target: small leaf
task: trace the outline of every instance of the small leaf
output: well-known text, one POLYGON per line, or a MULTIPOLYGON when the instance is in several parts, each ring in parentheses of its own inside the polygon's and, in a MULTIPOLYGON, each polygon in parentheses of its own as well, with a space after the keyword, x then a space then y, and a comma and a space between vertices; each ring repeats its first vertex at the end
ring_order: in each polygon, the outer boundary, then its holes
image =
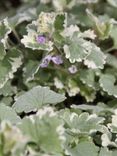
POLYGON ((38 109, 44 106, 45 105, 50 104, 54 104, 54 105, 61 102, 65 100, 65 96, 57 93, 49 89, 49 87, 44 87, 38 86, 36 87, 35 87, 24 94, 18 97, 17 101, 15 102, 13 107, 14 107, 17 112, 30 112, 38 109))

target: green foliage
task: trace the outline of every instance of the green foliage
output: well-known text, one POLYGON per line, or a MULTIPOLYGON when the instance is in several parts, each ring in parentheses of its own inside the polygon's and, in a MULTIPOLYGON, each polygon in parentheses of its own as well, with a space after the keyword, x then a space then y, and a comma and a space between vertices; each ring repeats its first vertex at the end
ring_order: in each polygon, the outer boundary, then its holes
POLYGON ((18 112, 27 112, 25 113, 29 112, 34 111, 44 106, 45 105, 50 104, 54 104, 59 103, 65 100, 65 96, 54 92, 55 91, 51 91, 48 87, 35 86, 37 87, 35 87, 24 94, 18 97, 16 101, 13 106, 14 109, 18 112))
POLYGON ((7 0, 5 1, 1 0, 0 9, 0 156, 87 156, 117 156, 117 4, 116 0, 101 0, 56 0, 19 0, 20 3, 15 4, 15 1, 7 0), (13 6, 18 5, 18 7, 13 6))

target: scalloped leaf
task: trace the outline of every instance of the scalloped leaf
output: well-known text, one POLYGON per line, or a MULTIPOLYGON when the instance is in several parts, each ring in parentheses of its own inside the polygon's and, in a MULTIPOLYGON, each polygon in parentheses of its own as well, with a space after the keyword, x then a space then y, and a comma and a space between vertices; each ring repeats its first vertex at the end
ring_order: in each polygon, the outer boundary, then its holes
MULTIPOLYGON (((99 47, 98 47, 93 43, 84 39, 83 38, 83 33, 78 32, 78 29, 75 34, 75 31, 74 33, 70 40, 69 41, 69 45, 64 45, 64 51, 67 59, 69 59, 71 63, 77 62, 81 62, 84 61, 84 64, 88 66, 88 68, 90 68, 95 69, 100 68, 102 69, 105 63, 106 56, 103 53, 99 47)), ((84 37, 85 39, 85 36, 84 37)))
POLYGON ((64 120, 66 124, 67 122, 68 127, 67 130, 75 134, 89 134, 93 132, 99 131, 103 128, 102 127, 101 123, 103 123, 104 119, 105 118, 99 117, 95 114, 89 115, 89 113, 82 113, 78 116, 79 115, 75 113, 72 113, 68 115, 67 113, 67 116, 61 116, 64 120))
POLYGON ((116 78, 112 75, 106 74, 105 75, 101 75, 100 80, 99 81, 100 85, 104 91, 108 93, 108 95, 112 95, 117 98, 117 86, 113 84, 116 82, 116 78))
POLYGON ((55 114, 53 115, 52 116, 50 112, 46 112, 43 110, 41 110, 41 113, 44 115, 40 118, 38 115, 32 116, 28 118, 23 119, 21 126, 20 124, 19 126, 22 131, 30 140, 32 142, 36 143, 37 147, 41 147, 39 148, 46 153, 54 154, 55 155, 62 152, 62 143, 61 136, 62 136, 61 132, 64 130, 62 126, 62 122, 55 114), (46 114, 43 114, 44 113, 46 114))
POLYGON ((10 121, 12 123, 16 123, 21 121, 19 120, 21 120, 19 116, 17 116, 16 112, 10 107, 9 107, 2 103, 0 103, 0 122, 4 120, 10 121))
POLYGON ((25 47, 30 48, 34 50, 38 49, 36 50, 41 50, 52 51, 53 49, 53 42, 49 40, 47 39, 49 38, 46 38, 46 42, 44 44, 38 43, 36 39, 38 36, 39 35, 41 35, 40 31, 39 33, 37 29, 38 28, 38 24, 37 21, 33 21, 31 25, 30 23, 27 27, 27 30, 28 34, 23 36, 23 40, 22 38, 21 41, 25 46, 25 47))
POLYGON ((61 102, 65 100, 65 96, 61 94, 59 94, 49 89, 49 87, 45 87, 37 86, 33 88, 24 94, 18 97, 16 101, 13 106, 17 113, 18 112, 30 112, 38 109, 44 106, 45 105, 50 104, 54 104, 54 105, 61 102))
POLYGON ((91 47, 91 51, 88 56, 84 59, 84 64, 88 66, 88 68, 97 69, 98 68, 103 69, 105 63, 106 63, 105 59, 106 61, 106 57, 101 50, 101 49, 94 44, 92 42, 91 47))

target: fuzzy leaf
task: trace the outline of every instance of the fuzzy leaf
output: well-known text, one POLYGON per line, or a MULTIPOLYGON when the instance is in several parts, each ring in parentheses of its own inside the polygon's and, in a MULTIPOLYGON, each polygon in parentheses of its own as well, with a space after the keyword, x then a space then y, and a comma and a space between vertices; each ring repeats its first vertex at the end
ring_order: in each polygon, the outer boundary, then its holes
POLYGON ((112 95, 117 98, 117 86, 113 84, 116 82, 116 78, 112 75, 106 74, 105 75, 101 75, 100 80, 99 81, 100 85, 104 91, 105 91, 110 95, 112 95))
POLYGON ((43 115, 40 119, 38 115, 23 119, 22 124, 20 126, 21 129, 24 134, 29 138, 31 142, 35 142, 38 148, 39 146, 43 152, 48 153, 54 154, 61 153, 62 151, 61 140, 60 138, 61 134, 59 134, 63 131, 60 132, 60 126, 62 131, 62 124, 61 120, 58 119, 57 116, 51 116, 50 112, 43 114, 43 111, 45 110, 41 110, 41 111, 43 115))
MULTIPOLYGON (((83 38, 83 33, 77 32, 72 36, 72 37, 69 42, 69 45, 64 45, 64 51, 67 59, 69 59, 71 63, 78 62, 82 62, 84 59, 84 64, 88 66, 88 68, 90 68, 94 69, 101 68, 102 70, 104 63, 105 65, 105 61, 106 57, 100 49, 101 48, 97 47, 94 43, 91 43, 91 42, 84 39, 83 38)), ((84 37, 85 39, 85 34, 84 37)))
POLYGON ((102 123, 104 119, 100 117, 99 117, 95 114, 90 115, 87 113, 83 113, 78 116, 76 113, 71 113, 70 115, 65 118, 64 117, 64 121, 68 124, 66 125, 70 125, 68 126, 68 130, 72 132, 72 133, 79 134, 79 133, 83 134, 83 133, 85 134, 89 134, 93 132, 93 131, 95 132, 101 130, 102 127, 101 124, 102 123))
POLYGON ((103 69, 103 65, 104 67, 106 57, 102 52, 99 47, 98 47, 94 44, 92 42, 91 47, 91 51, 89 55, 85 58, 84 63, 84 64, 88 66, 88 68, 97 69, 98 68, 103 69))
POLYGON ((14 104, 14 107, 17 112, 30 112, 38 109, 44 106, 45 105, 50 104, 54 104, 54 105, 61 102, 65 100, 65 96, 57 93, 49 89, 49 87, 44 87, 39 86, 35 87, 24 94, 18 97, 18 98, 14 104))
POLYGON ((46 40, 44 44, 38 43, 36 39, 38 36, 39 34, 40 36, 40 32, 37 31, 38 23, 35 21, 33 21, 31 25, 30 23, 27 27, 27 30, 28 34, 23 36, 23 39, 21 41, 25 46, 26 47, 30 48, 34 50, 36 49, 39 50, 44 50, 51 51, 53 49, 52 44, 53 46, 53 42, 49 41, 47 37, 46 40))

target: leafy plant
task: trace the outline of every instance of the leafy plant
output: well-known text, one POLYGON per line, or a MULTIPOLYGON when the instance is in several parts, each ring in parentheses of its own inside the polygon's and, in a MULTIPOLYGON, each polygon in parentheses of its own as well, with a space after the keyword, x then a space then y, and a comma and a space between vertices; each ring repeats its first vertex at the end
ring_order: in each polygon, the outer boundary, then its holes
POLYGON ((37 0, 33 1, 29 0, 18 0, 16 5, 14 0, 5 1, 1 0, 0 9, 0 97, 0 156, 76 156, 117 156, 117 67, 117 4, 116 0, 68 0, 37 0))

